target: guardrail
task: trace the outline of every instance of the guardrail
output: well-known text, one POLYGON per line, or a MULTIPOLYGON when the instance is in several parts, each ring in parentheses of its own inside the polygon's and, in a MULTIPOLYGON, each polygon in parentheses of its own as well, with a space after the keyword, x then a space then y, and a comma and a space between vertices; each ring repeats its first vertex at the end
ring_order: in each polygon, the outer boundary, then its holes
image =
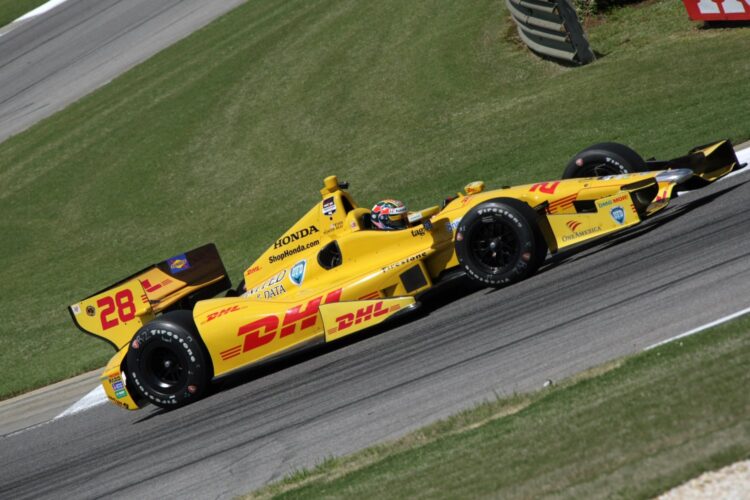
POLYGON ((518 33, 523 42, 533 51, 547 57, 579 65, 587 64, 595 60, 595 55, 591 49, 575 10, 569 0, 506 0, 507 6, 518 28, 518 33))

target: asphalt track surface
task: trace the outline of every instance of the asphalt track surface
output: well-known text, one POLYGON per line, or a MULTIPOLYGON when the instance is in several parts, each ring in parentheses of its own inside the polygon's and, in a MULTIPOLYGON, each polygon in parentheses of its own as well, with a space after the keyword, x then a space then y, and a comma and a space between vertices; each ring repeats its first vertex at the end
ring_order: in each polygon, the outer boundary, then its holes
MULTIPOLYGON (((180 410, 165 413, 153 407, 130 413, 107 404, 0 438, 0 498, 164 498, 227 498, 253 489, 294 470, 392 438, 487 399, 540 388, 547 379, 557 380, 587 368, 627 354, 750 306, 750 219, 747 215, 750 175, 746 173, 676 200, 665 213, 615 239, 554 257, 531 279, 502 290, 471 290, 455 285, 439 294, 408 322, 254 370, 226 381, 215 395, 180 410)), ((67 7, 112 12, 123 7, 118 1, 70 1, 67 7)), ((1 72, 7 69, 5 36, 23 36, 17 29, 0 38, 1 72)), ((143 10, 162 6, 200 2, 142 2, 143 10)), ((38 92, 55 79, 51 76, 40 79, 38 92)), ((2 108, 2 130, 7 133, 7 109, 2 108)), ((68 21, 68 29, 76 30, 72 12, 68 21)), ((31 77, 28 92, 35 92, 31 77)))
POLYGON ((642 348, 750 306, 750 219, 746 213, 750 196, 750 175, 746 173, 677 199, 666 212, 615 239, 554 257, 535 277, 505 289, 468 291, 456 285, 433 297, 433 307, 425 307, 417 317, 398 326, 251 371, 226 382, 219 392, 200 402, 169 413, 152 408, 130 413, 108 404, 0 439, 0 498, 100 497, 159 498, 163 497, 226 498, 253 489, 294 470, 392 438, 486 399, 541 388, 546 379, 556 380, 642 348))
POLYGON ((70 0, 45 14, 0 30, 0 135, 0 142, 20 132, 108 82, 123 72, 240 4, 245 0, 70 0))

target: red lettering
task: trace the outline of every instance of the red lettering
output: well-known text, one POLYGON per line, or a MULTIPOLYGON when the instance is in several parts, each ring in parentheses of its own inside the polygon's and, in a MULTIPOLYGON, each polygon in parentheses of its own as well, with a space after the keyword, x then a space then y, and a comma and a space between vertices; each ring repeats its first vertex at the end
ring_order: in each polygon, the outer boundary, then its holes
POLYGON ((238 336, 246 335, 243 347, 243 352, 247 352, 251 350, 262 346, 269 343, 274 339, 278 325, 278 317, 274 315, 268 316, 247 324, 240 327, 238 332, 238 336))
MULTIPOLYGON (((245 336, 242 352, 247 352, 267 344, 273 340, 279 327, 279 318, 275 315, 270 315, 239 327, 238 336, 245 336)), ((317 321, 317 314, 323 297, 318 297, 308 302, 303 310, 301 304, 293 307, 285 312, 280 338, 295 333, 297 323, 300 323, 300 331, 313 326, 317 321)), ((325 303, 339 302, 342 290, 339 289, 331 292, 326 296, 325 303)), ((216 317, 237 310, 240 306, 234 306, 218 312, 216 317)))
MULTIPOLYGON (((314 326, 317 321, 317 314, 323 297, 318 297, 308 302, 304 310, 301 310, 301 305, 296 306, 288 310, 284 316, 283 325, 281 332, 281 338, 293 334, 296 330, 297 323, 300 322, 300 331, 314 326)), ((326 297, 325 304, 339 302, 342 290, 338 289, 329 293, 326 297)))
POLYGON ((380 300, 375 306, 374 312, 374 316, 377 317, 382 315, 388 313, 388 309, 387 308, 383 308, 384 303, 380 300))
POLYGON ((373 304, 366 307, 358 310, 356 316, 355 324, 359 324, 363 321, 367 321, 371 319, 373 308, 373 304))
POLYGON ((115 296, 115 302, 117 306, 119 318, 121 322, 126 322, 132 320, 135 316, 136 311, 132 293, 129 289, 125 289, 118 292, 115 296))
POLYGON ((303 330, 314 325, 317 320, 317 314, 322 297, 318 297, 308 302, 304 310, 301 310, 301 305, 296 306, 286 311, 283 322, 283 326, 281 330, 281 338, 294 333, 296 328, 296 323, 301 321, 301 326, 300 330, 303 330))
POLYGON ((153 285, 149 282, 151 281, 147 279, 146 280, 142 280, 141 283, 147 293, 150 293, 155 291, 162 287, 161 283, 156 283, 158 284, 153 285))
POLYGON ((127 288, 116 293, 114 297, 110 296, 101 297, 97 302, 97 307, 102 308, 100 315, 100 319, 103 331, 117 326, 120 322, 124 323, 131 320, 135 317, 136 309, 132 292, 127 288), (110 318, 116 311, 117 317, 110 318))
POLYGON ((113 297, 107 296, 100 298, 97 302, 97 307, 102 308, 100 316, 101 323, 103 331, 109 329, 118 325, 118 321, 117 318, 111 319, 107 318, 115 311, 115 305, 113 297))
POLYGON ((377 303, 358 310, 355 317, 355 313, 348 313, 338 317, 334 320, 338 323, 338 329, 339 331, 347 329, 356 324, 370 320, 373 316, 376 317, 389 313, 389 308, 384 308, 384 302, 382 301, 377 302, 377 303))
POLYGON ((329 292, 324 303, 327 304, 332 303, 339 302, 342 293, 342 289, 338 289, 331 292, 329 292))
POLYGON ((141 280, 141 283, 147 293, 151 293, 167 285, 173 281, 167 277, 162 283, 151 284, 149 279, 141 280))
POLYGON ((208 315, 206 321, 210 321, 216 318, 239 310, 239 306, 238 305, 234 305, 234 306, 223 309, 220 311, 212 313, 208 315))
POLYGON ((355 317, 353 313, 348 313, 336 318, 336 322, 338 323, 338 330, 340 331, 351 327, 354 323, 355 317))
POLYGON ((552 183, 545 182, 541 183, 537 183, 531 186, 530 191, 531 192, 539 191, 543 193, 550 194, 554 194, 557 188, 561 181, 556 181, 552 183))

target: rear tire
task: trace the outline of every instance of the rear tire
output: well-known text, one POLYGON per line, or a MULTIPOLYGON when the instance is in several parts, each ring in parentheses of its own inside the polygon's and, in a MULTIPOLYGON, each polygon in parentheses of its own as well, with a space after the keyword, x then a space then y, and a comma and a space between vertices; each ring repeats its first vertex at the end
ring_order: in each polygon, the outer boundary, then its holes
POLYGON ((167 313, 140 328, 131 340, 126 358, 128 381, 144 399, 159 407, 171 409, 183 406, 201 398, 209 389, 211 374, 210 359, 200 339, 190 311, 181 310, 167 313))
POLYGON ((563 172, 562 179, 574 178, 597 177, 642 172, 647 170, 646 162, 639 154, 629 147, 619 143, 606 142, 593 145, 576 154, 570 161, 563 172))
POLYGON ((544 261, 547 253, 547 246, 538 224, 538 215, 525 203, 511 198, 502 198, 482 203, 473 208, 462 219, 457 232, 455 247, 460 266, 471 280, 495 287, 503 286, 524 279, 533 274, 544 261))

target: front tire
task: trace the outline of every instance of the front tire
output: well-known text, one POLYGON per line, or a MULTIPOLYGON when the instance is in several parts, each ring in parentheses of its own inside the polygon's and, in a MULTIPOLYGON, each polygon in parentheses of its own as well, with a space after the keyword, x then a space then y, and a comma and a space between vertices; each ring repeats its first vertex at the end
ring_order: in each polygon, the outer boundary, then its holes
POLYGON ((537 222, 539 216, 525 203, 511 198, 503 198, 482 203, 473 208, 462 219, 457 232, 455 246, 459 263, 469 278, 489 286, 498 287, 522 280, 533 274, 544 261, 547 251, 547 246, 537 222))
POLYGON ((211 376, 210 359, 203 346, 194 323, 191 312, 182 310, 167 313, 140 328, 131 340, 126 359, 129 382, 144 399, 159 407, 171 409, 177 408, 199 399, 208 391, 211 376))
POLYGON ((629 147, 619 143, 607 142, 593 145, 576 154, 569 162, 563 173, 562 179, 596 177, 642 172, 647 170, 646 162, 638 153, 629 147))

